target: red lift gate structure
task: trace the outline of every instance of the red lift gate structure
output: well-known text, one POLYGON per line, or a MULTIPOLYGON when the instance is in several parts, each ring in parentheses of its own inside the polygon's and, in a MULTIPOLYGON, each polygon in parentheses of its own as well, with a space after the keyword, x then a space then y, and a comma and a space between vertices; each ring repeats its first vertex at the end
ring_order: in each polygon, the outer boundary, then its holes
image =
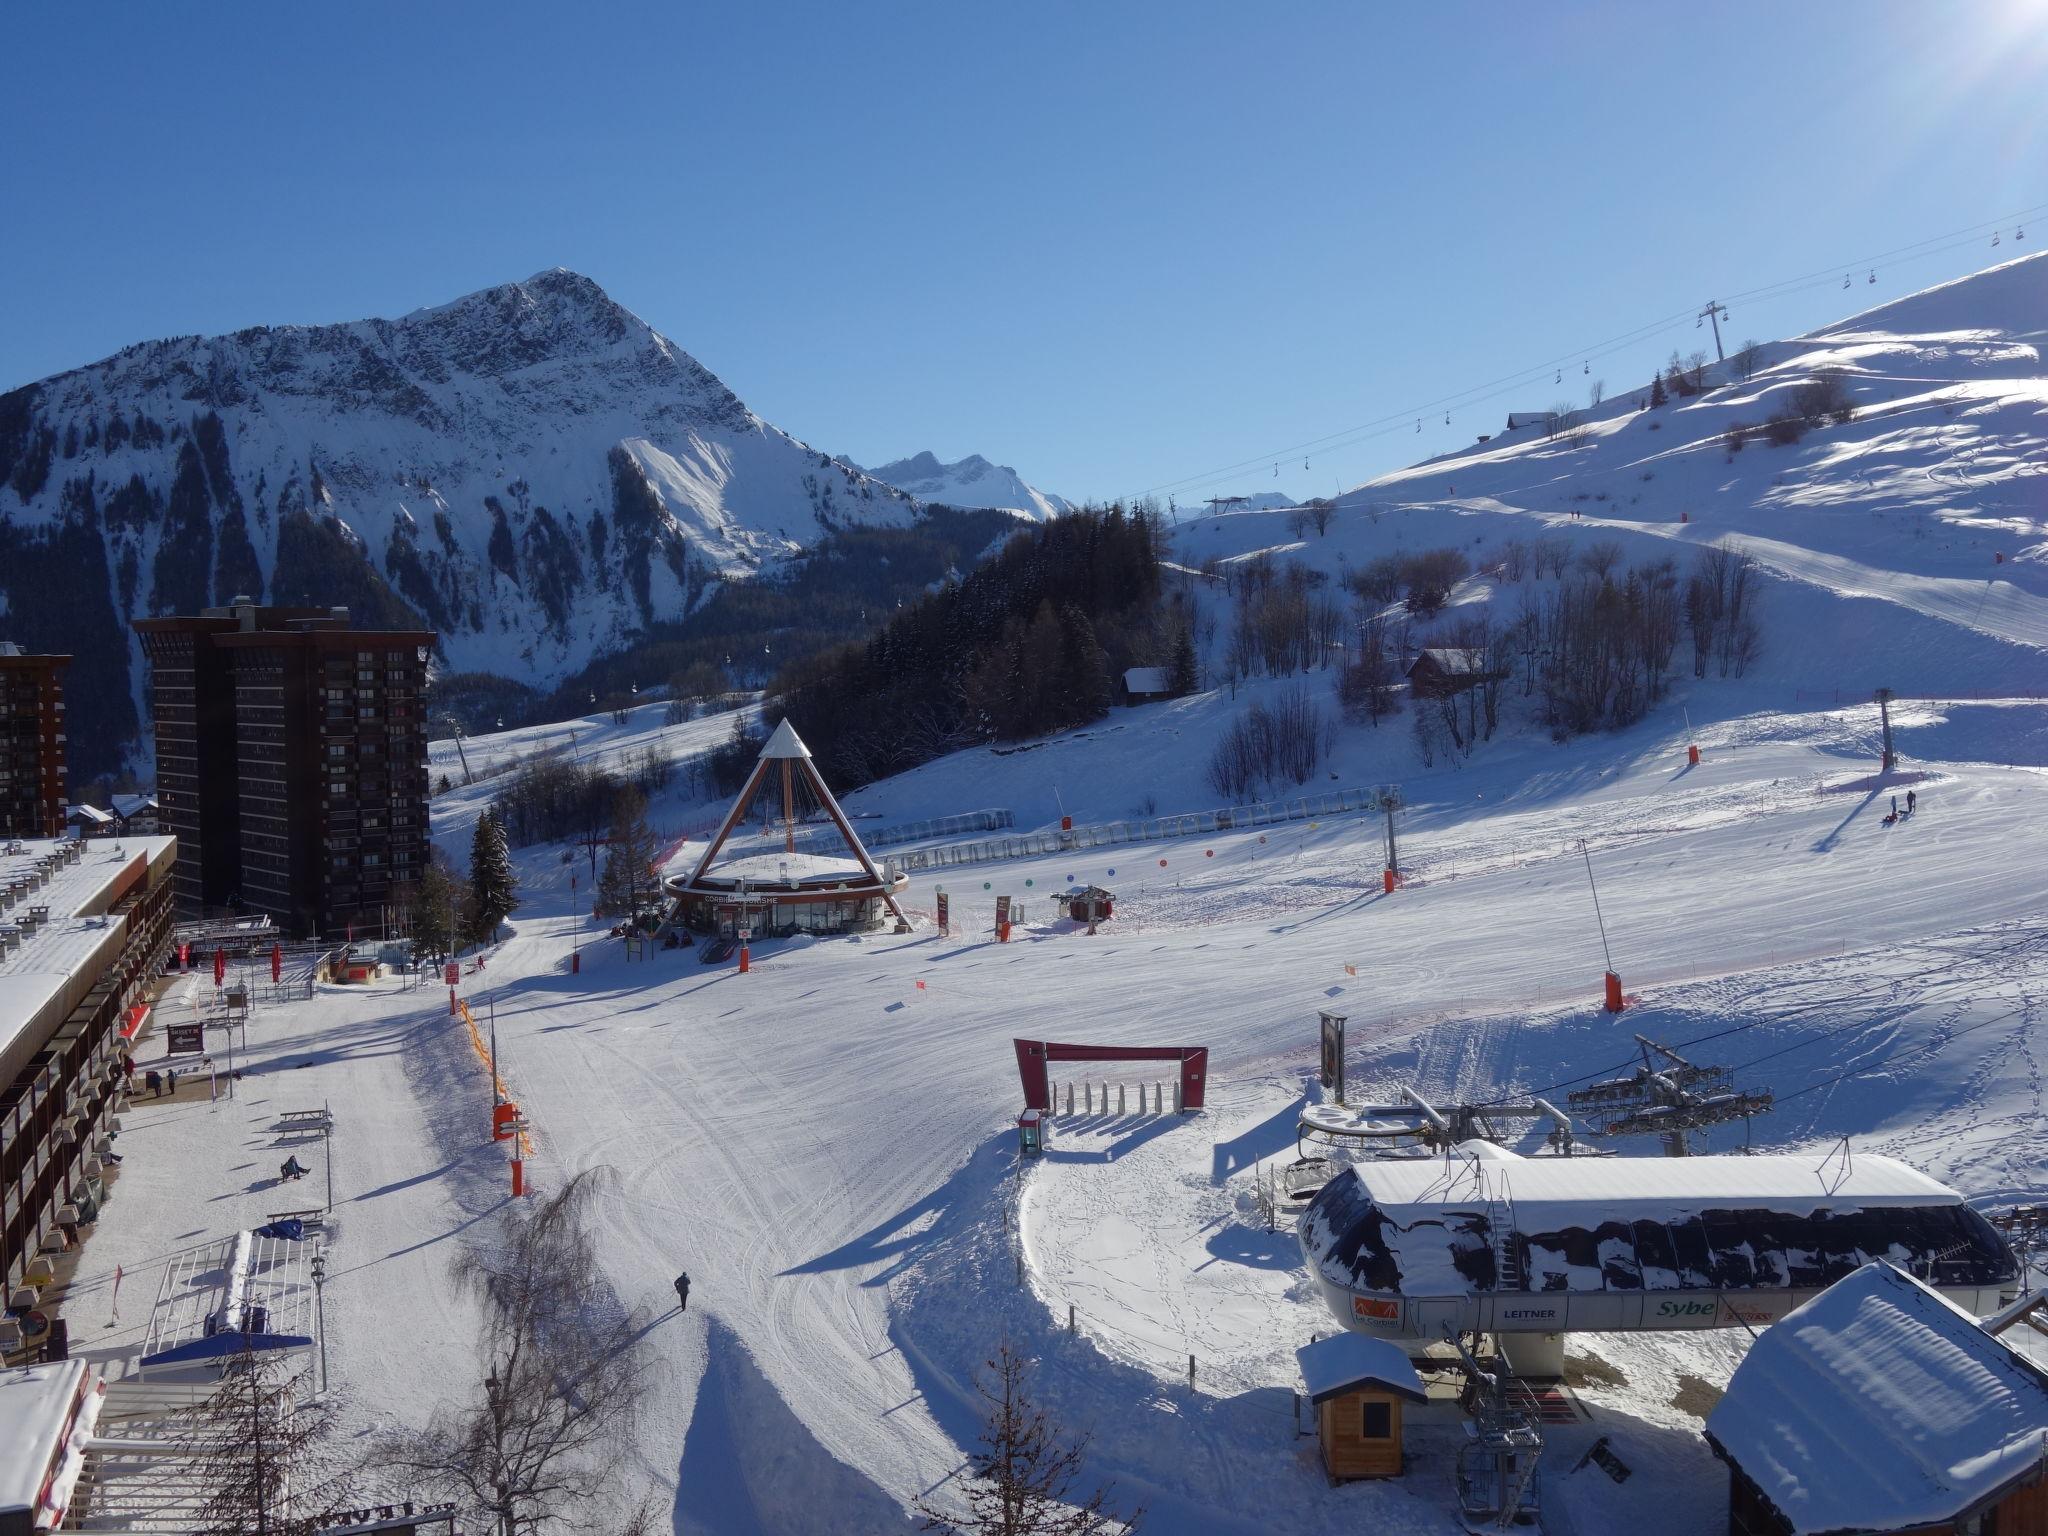
POLYGON ((1187 1111, 1203 1109, 1208 1051, 1207 1046, 1106 1046, 1013 1039, 1027 1108, 1050 1113, 1053 1108, 1048 1068, 1050 1062, 1170 1061, 1179 1064, 1180 1106, 1187 1111))

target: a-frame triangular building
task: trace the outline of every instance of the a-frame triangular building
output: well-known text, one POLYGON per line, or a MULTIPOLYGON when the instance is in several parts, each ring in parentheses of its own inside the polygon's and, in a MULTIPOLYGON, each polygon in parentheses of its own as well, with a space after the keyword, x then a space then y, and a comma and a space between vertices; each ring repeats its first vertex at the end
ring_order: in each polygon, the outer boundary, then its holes
POLYGON ((685 918, 700 927, 778 927, 822 932, 867 925, 885 907, 900 931, 908 931, 908 921, 897 899, 908 879, 878 868, 816 768, 808 749, 785 718, 766 742, 751 774, 689 876, 668 881, 668 890, 684 900, 685 918), (764 790, 780 798, 781 849, 740 855, 719 868, 719 857, 764 790), (795 849, 798 797, 821 808, 844 844, 828 856, 795 849))

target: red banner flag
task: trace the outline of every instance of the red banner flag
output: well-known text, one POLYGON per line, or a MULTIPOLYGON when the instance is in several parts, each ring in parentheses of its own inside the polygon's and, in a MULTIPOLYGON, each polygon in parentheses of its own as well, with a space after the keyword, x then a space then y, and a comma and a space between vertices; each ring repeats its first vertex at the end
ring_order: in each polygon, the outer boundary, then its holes
POLYGON ((274 942, 271 957, 271 972, 274 985, 281 982, 282 957, 280 944, 274 942))
POLYGON ((190 949, 189 942, 181 942, 178 947, 178 953, 180 972, 189 971, 190 949))
POLYGON ((224 949, 217 947, 213 963, 214 979, 217 987, 223 984, 226 968, 226 960, 224 949))

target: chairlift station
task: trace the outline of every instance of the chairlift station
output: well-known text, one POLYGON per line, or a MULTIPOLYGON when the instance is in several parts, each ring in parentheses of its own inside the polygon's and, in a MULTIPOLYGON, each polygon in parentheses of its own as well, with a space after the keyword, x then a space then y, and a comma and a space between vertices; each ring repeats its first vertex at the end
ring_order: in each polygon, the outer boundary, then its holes
POLYGON ((1310 1274, 1334 1315, 1349 1329, 1385 1337, 1435 1341, 1477 1331, 1499 1334, 1518 1371, 1555 1374, 1565 1332, 1657 1331, 1762 1325, 1774 1321, 1875 1258, 1890 1261, 1977 1315, 1994 1312, 2020 1269, 2004 1238, 1956 1192, 1894 1159, 1846 1152, 1762 1156, 1522 1158, 1490 1146, 1482 1159, 1455 1147, 1443 1156, 1360 1162, 1331 1178, 1305 1209, 1297 1232, 1310 1274))

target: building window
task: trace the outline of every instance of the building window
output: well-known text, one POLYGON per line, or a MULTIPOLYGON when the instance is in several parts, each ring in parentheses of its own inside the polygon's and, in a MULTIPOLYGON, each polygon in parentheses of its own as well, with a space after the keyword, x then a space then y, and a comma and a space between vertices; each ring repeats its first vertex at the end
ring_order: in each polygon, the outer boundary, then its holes
POLYGON ((1391 1405, 1384 1402, 1367 1401, 1361 1404, 1361 1435, 1367 1439, 1386 1439, 1392 1436, 1391 1405))

